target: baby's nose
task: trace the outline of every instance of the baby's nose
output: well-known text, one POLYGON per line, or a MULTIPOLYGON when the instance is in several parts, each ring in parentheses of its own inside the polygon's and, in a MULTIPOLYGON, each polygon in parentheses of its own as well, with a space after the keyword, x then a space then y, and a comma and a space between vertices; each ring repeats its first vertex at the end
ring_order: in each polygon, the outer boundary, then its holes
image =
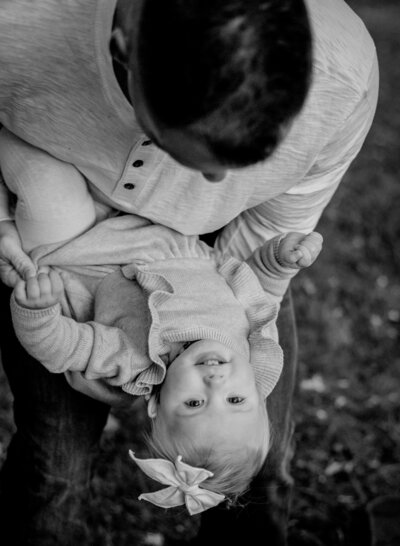
POLYGON ((204 376, 204 380, 208 386, 216 386, 224 382, 226 378, 226 374, 224 372, 216 370, 213 370, 209 372, 204 376))

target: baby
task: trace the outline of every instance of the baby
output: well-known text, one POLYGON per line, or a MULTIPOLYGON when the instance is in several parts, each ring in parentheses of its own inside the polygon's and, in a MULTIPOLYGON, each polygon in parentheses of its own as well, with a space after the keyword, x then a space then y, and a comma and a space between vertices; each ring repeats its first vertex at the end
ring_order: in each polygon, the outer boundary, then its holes
MULTIPOLYGON (((34 248, 32 254, 34 261, 53 267, 16 285, 11 303, 16 333, 26 350, 52 372, 81 372, 88 380, 101 379, 130 394, 145 395, 148 399, 148 411, 152 424, 149 446, 154 458, 143 460, 132 457, 147 474, 171 487, 141 497, 166 508, 184 503, 192 515, 226 500, 234 500, 246 490, 252 478, 260 470, 269 450, 269 426, 265 400, 279 379, 283 361, 275 322, 281 298, 289 280, 299 268, 310 265, 320 252, 322 239, 319 234, 290 233, 276 237, 255 251, 246 263, 218 254, 195 236, 186 236, 133 215, 107 219, 79 236, 61 245, 34 248), (79 283, 89 287, 90 303, 84 312, 79 305, 79 283), (111 264, 105 273, 104 264, 111 264)), ((35 190, 40 194, 39 181, 35 190)))

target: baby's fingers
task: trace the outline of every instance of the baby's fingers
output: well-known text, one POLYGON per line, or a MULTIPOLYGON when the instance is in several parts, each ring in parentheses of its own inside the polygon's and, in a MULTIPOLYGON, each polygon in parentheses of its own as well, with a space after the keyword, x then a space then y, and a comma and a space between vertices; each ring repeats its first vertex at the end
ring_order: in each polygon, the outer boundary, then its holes
POLYGON ((301 242, 301 246, 302 245, 306 246, 312 255, 316 258, 320 251, 321 251, 323 242, 323 238, 321 234, 317 232, 312 232, 306 236, 301 242))
POLYGON ((301 267, 307 267, 311 265, 316 259, 321 251, 322 247, 323 240, 322 235, 316 232, 312 232, 305 237, 297 247, 297 251, 301 253, 302 257, 298 261, 298 265, 301 267))
POLYGON ((14 288, 14 295, 16 300, 18 304, 22 305, 26 302, 27 298, 26 289, 26 282, 20 279, 19 279, 16 284, 14 288))
POLYGON ((37 276, 33 276, 26 279, 25 284, 26 282, 26 291, 27 299, 31 300, 32 301, 37 300, 40 296, 41 293, 38 278, 37 276))
POLYGON ((52 287, 52 295, 55 297, 59 297, 62 293, 64 289, 64 284, 62 278, 58 272, 54 270, 50 270, 49 276, 52 287))
POLYGON ((49 276, 46 272, 39 272, 38 276, 37 276, 39 288, 40 290, 40 297, 44 297, 48 296, 52 294, 52 285, 49 276))
POLYGON ((294 250, 293 249, 287 257, 286 256, 286 261, 290 264, 295 264, 303 257, 303 253, 301 249, 300 251, 300 247, 299 247, 294 250))
MULTIPOLYGON (((40 272, 37 276, 29 278, 25 281, 19 280, 15 287, 15 296, 17 303, 29 309, 37 310, 46 308, 54 305, 59 302, 58 293, 55 294, 53 285, 53 281, 47 272, 40 272)), ((59 284, 58 279, 55 277, 55 284, 58 290, 59 284)))
POLYGON ((315 259, 309 249, 301 244, 295 252, 298 253, 299 256, 296 261, 297 265, 302 268, 307 267, 311 265, 315 259))

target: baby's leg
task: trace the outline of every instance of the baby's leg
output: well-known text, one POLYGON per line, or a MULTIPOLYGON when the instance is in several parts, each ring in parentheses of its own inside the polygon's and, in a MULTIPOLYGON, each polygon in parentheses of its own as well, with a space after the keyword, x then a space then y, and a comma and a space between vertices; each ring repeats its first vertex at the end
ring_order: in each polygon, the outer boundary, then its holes
POLYGON ((29 251, 33 248, 42 244, 56 243, 73 238, 85 231, 95 223, 95 208, 84 178, 80 172, 72 165, 57 159, 43 151, 30 145, 3 128, 0 132, 0 164, 4 180, 9 190, 18 196, 15 214, 16 225, 21 237, 24 250, 29 251))

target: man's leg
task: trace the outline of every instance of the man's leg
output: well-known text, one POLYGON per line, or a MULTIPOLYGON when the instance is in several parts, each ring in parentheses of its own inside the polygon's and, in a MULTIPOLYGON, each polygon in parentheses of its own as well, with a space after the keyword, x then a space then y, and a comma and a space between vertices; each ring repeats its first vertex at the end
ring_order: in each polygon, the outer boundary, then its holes
POLYGON ((246 544, 272 546, 284 546, 286 542, 287 525, 292 486, 292 480, 289 473, 289 466, 293 452, 292 443, 293 428, 291 407, 297 368, 297 338, 294 311, 290 291, 283 300, 278 320, 280 343, 284 352, 284 368, 279 382, 267 400, 267 404, 272 434, 272 445, 263 469, 253 481, 249 492, 242 497, 242 507, 230 509, 218 507, 206 511, 202 516, 199 533, 192 545, 207 546, 226 544, 230 546, 242 546, 246 544))
POLYGON ((88 499, 91 468, 97 445, 108 414, 109 407, 70 389, 63 375, 51 374, 23 350, 13 333, 9 308, 10 290, 0 283, 1 343, 2 360, 14 398, 14 417, 17 431, 12 439, 0 477, 0 542, 6 546, 73 546, 91 544, 86 535, 85 511, 88 507, 88 499))

